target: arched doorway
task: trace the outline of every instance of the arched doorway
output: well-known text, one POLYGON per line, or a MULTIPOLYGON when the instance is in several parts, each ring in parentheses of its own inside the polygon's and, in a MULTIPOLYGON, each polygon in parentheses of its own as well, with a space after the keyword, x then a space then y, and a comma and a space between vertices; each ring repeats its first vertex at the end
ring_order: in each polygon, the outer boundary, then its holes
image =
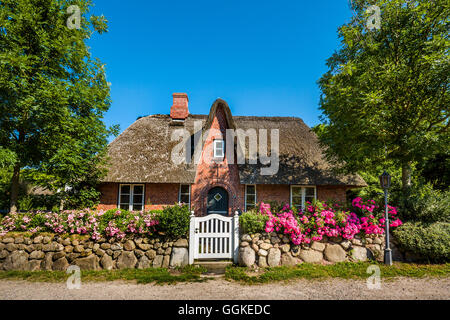
POLYGON ((208 191, 207 202, 207 214, 220 214, 226 216, 228 216, 228 193, 224 188, 220 187, 214 187, 208 191))

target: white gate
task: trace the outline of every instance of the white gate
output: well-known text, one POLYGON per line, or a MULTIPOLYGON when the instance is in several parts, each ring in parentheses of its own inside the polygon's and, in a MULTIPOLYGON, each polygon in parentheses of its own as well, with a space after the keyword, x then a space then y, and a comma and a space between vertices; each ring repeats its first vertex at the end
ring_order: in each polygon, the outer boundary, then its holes
POLYGON ((239 220, 238 213, 237 211, 233 217, 227 217, 216 214, 212 214, 202 217, 195 217, 193 210, 190 219, 189 255, 189 263, 192 265, 195 259, 232 259, 237 264, 239 240, 239 220))

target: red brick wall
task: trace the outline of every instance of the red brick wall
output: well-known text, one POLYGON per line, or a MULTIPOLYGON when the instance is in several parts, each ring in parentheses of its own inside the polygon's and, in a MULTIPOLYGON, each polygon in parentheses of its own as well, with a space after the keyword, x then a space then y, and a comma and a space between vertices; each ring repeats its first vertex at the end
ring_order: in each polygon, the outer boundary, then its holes
MULTIPOLYGON (((245 202, 245 185, 240 184, 236 170, 233 165, 225 166, 225 163, 219 170, 219 179, 216 178, 217 171, 204 166, 198 172, 196 182, 191 188, 191 205, 196 214, 201 215, 206 214, 206 206, 207 192, 212 188, 216 186, 220 186, 226 189, 229 194, 229 215, 233 214, 238 209, 244 210, 245 202)), ((179 188, 179 184, 145 184, 145 210, 153 210, 162 209, 163 206, 172 205, 178 202, 179 188)), ((290 202, 290 185, 256 185, 257 198, 257 202, 264 201, 276 201, 283 205, 290 202)), ((107 210, 117 208, 118 198, 118 183, 104 183, 98 188, 101 193, 99 209, 107 210)), ((318 200, 325 201, 329 200, 345 202, 347 186, 317 186, 317 196, 318 200)))
POLYGON ((145 184, 145 210, 159 210, 168 205, 173 205, 179 201, 179 184, 145 184))
POLYGON ((317 199, 321 201, 333 200, 334 201, 345 202, 346 200, 346 190, 349 188, 345 186, 317 186, 317 199))
POLYGON ((290 185, 257 185, 256 188, 257 198, 257 202, 266 201, 276 201, 281 204, 286 204, 290 202, 290 185))
POLYGON ((98 189, 101 193, 100 200, 100 204, 98 205, 98 209, 101 210, 107 210, 117 208, 118 200, 118 184, 116 183, 102 183, 99 187, 98 189))

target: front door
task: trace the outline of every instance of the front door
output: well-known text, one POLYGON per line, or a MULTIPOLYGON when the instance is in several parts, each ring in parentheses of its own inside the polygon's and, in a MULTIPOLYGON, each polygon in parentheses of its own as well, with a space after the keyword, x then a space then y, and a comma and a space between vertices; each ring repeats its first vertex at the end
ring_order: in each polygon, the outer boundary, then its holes
POLYGON ((220 214, 226 216, 228 216, 228 194, 226 190, 224 188, 220 187, 215 187, 211 189, 210 189, 208 193, 207 202, 207 214, 220 214))

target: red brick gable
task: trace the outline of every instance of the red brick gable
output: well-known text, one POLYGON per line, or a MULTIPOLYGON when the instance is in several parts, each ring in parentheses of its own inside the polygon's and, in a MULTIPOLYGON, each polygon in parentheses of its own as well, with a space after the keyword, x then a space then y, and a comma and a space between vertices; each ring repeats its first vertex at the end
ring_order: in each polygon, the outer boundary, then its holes
POLYGON ((210 130, 205 132, 207 136, 203 145, 201 162, 197 166, 195 181, 192 186, 191 197, 191 203, 197 215, 206 215, 206 204, 208 191, 212 188, 219 186, 223 188, 228 192, 229 202, 229 216, 239 209, 244 209, 244 202, 245 186, 240 184, 238 168, 236 162, 236 158, 231 165, 225 155, 223 161, 219 162, 212 161, 213 153, 213 141, 216 139, 225 139, 226 135, 226 129, 229 128, 226 118, 223 106, 217 108, 211 124, 210 130))

